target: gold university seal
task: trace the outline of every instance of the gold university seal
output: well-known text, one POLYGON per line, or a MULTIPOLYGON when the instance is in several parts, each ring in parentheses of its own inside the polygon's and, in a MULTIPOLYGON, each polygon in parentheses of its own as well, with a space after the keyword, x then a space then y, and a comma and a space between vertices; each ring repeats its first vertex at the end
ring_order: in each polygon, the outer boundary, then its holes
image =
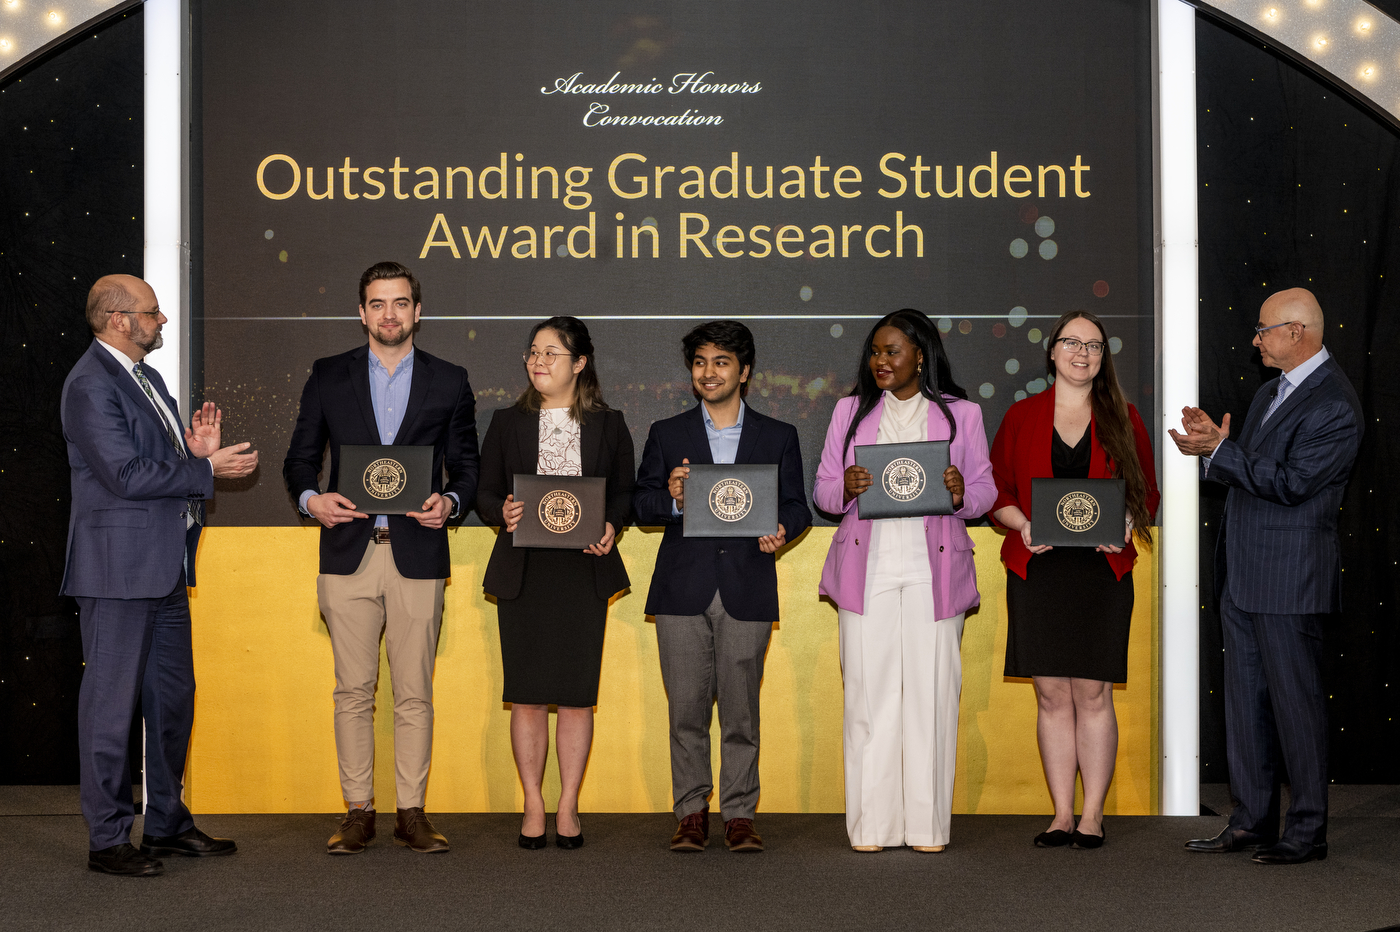
POLYGON ((917 498, 924 490, 927 482, 925 471, 917 461, 909 458, 901 457, 893 460, 888 464, 882 474, 881 481, 883 489, 890 498, 900 502, 907 502, 917 498))
POLYGON ((748 486, 743 482, 734 478, 726 478, 721 480, 712 487, 709 497, 709 503, 712 513, 721 520, 727 522, 735 522, 741 520, 751 511, 753 496, 748 486))
POLYGON ((1096 499, 1089 493, 1081 491, 1074 491, 1062 497, 1056 506, 1056 517, 1063 528, 1075 532, 1084 532, 1094 528, 1100 516, 1100 506, 1096 499))
POLYGON ((561 534, 571 531, 579 524, 581 517, 581 506, 575 495, 563 490, 553 490, 544 495, 539 506, 539 515, 542 525, 551 532, 561 534))
POLYGON ((391 499, 398 495, 406 485, 407 473, 402 464, 392 458, 383 458, 373 462, 367 467, 363 476, 363 487, 368 494, 381 501, 391 499))

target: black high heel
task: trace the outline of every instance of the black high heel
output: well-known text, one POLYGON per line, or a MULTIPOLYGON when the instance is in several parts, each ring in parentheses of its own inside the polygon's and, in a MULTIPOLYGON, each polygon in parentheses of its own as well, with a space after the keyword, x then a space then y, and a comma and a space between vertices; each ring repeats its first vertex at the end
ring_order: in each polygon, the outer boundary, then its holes
POLYGON ((558 822, 556 816, 556 846, 562 849, 569 850, 581 848, 584 843, 584 839, 581 829, 581 820, 580 823, 580 830, 578 834, 573 836, 568 836, 564 835, 558 831, 558 822))
POLYGON ((519 847, 529 850, 537 850, 546 847, 546 834, 542 833, 537 836, 527 836, 522 833, 518 836, 518 843, 519 847))

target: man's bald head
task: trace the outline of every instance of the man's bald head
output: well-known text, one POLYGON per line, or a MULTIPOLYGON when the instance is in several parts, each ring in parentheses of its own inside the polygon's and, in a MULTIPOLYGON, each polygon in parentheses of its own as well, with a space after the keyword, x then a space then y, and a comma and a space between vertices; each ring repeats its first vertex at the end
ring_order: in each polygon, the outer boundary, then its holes
POLYGON ((154 301, 154 293, 146 282, 134 276, 125 274, 113 274, 100 277, 89 290, 86 306, 85 315, 93 334, 104 332, 113 313, 136 310, 145 298, 154 301))
POLYGON ((1320 305, 1313 293, 1303 288, 1292 288, 1272 294, 1261 306, 1259 323, 1263 327, 1272 328, 1256 336, 1255 344, 1260 347, 1262 357, 1266 365, 1288 371, 1315 355, 1323 346, 1324 317, 1320 305))

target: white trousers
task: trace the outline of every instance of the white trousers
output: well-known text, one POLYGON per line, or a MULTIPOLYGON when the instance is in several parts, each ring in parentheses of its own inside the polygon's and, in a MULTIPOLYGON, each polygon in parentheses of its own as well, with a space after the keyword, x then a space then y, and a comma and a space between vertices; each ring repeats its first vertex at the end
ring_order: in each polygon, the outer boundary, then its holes
POLYGON ((960 647, 965 615, 937 620, 922 518, 877 522, 867 569, 864 614, 839 610, 840 652, 844 686, 843 740, 847 831, 851 845, 943 845, 949 842, 961 680, 960 647))

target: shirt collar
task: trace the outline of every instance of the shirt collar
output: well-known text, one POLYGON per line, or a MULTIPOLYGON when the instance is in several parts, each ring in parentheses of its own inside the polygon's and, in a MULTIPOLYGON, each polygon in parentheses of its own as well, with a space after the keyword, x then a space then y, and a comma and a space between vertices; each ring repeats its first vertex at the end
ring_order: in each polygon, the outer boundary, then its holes
POLYGON ((95 340, 116 359, 129 373, 133 373, 133 368, 137 363, 120 350, 109 344, 99 339, 95 340))
POLYGON ((369 360, 369 366, 371 373, 378 371, 383 373, 390 378, 396 377, 403 372, 412 372, 416 350, 411 350, 397 366, 392 376, 389 376, 387 368, 372 350, 367 353, 369 360))
POLYGON ((1331 357, 1324 345, 1314 356, 1295 367, 1292 371, 1281 376, 1289 385, 1295 388, 1302 384, 1312 373, 1331 357))
POLYGON ((746 404, 741 400, 737 419, 734 425, 726 428, 717 428, 712 419, 709 410, 702 400, 701 403, 701 409, 705 425, 708 430, 716 432, 734 430, 741 430, 743 425, 746 408, 746 404))

